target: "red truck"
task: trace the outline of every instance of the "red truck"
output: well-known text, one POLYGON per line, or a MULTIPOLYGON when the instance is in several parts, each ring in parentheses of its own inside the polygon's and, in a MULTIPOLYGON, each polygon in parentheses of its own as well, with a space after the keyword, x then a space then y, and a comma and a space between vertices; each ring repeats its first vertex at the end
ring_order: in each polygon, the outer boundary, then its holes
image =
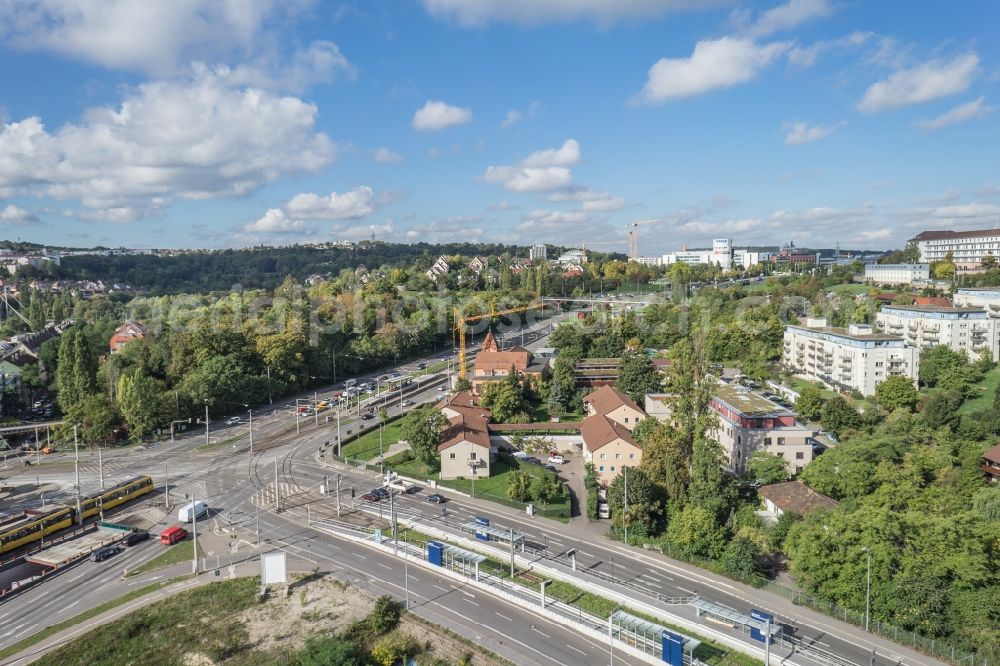
POLYGON ((160 543, 167 545, 172 545, 183 540, 188 536, 188 532, 179 526, 175 525, 164 530, 160 536, 160 543))

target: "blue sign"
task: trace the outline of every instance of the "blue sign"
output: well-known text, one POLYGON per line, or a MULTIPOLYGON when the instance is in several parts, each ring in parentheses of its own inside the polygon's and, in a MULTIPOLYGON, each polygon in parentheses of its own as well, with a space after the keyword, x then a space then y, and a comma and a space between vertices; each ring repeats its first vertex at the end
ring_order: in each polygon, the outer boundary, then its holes
MULTIPOLYGON (((478 526, 489 527, 490 523, 489 517, 475 516, 475 524, 478 526)), ((486 541, 490 541, 490 537, 489 533, 477 529, 475 532, 475 537, 480 540, 486 541)))
MULTIPOLYGON (((761 622, 774 624, 774 615, 755 609, 751 609, 751 618, 761 622)), ((751 626, 750 635, 752 639, 762 642, 766 641, 765 631, 755 626, 751 626)), ((769 639, 773 644, 773 636, 769 639)))
POLYGON ((431 541, 427 543, 427 557, 429 562, 438 566, 443 566, 443 545, 439 542, 431 541))
POLYGON ((661 636, 663 661, 672 666, 683 666, 683 649, 684 637, 669 631, 664 630, 661 636))

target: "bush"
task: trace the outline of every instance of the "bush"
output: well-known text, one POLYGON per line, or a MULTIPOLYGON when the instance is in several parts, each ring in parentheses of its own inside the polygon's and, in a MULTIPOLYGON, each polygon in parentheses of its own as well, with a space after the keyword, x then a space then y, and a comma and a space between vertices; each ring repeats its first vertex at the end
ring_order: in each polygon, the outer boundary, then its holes
POLYGON ((412 638, 395 633, 379 640, 371 649, 371 659, 381 666, 392 666, 397 663, 407 663, 407 658, 416 655, 419 651, 419 646, 412 638))
POLYGON ((327 637, 310 639, 292 662, 298 666, 327 666, 332 663, 341 666, 363 666, 364 662, 360 658, 356 646, 349 641, 338 637, 331 636, 327 637))
POLYGON ((382 596, 377 599, 373 611, 365 618, 351 625, 344 633, 344 638, 353 641, 368 641, 383 635, 396 628, 399 622, 401 607, 399 603, 387 596, 382 596))

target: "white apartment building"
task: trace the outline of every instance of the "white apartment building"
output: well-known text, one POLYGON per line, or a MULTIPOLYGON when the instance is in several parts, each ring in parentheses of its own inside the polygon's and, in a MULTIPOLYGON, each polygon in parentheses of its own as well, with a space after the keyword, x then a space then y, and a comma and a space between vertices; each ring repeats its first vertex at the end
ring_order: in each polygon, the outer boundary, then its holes
POLYGON ((926 263, 945 259, 947 253, 952 251, 952 257, 958 269, 974 270, 980 268, 983 257, 990 255, 1000 259, 1000 229, 985 229, 987 230, 965 231, 941 230, 923 232, 909 241, 915 243, 920 253, 920 261, 926 263))
POLYGON ((719 416, 719 426, 706 434, 721 445, 728 455, 730 471, 742 475, 746 470, 746 464, 753 452, 761 450, 777 455, 784 459, 787 471, 791 474, 800 472, 813 458, 813 448, 809 440, 813 435, 813 431, 797 421, 792 412, 773 403, 747 388, 735 384, 720 383, 713 395, 710 406, 719 416))
POLYGON ((926 262, 916 264, 869 264, 865 265, 864 277, 865 281, 877 284, 911 284, 915 282, 930 280, 930 266, 926 262))
POLYGON ((529 251, 529 259, 532 261, 543 261, 547 259, 547 246, 543 244, 534 244, 529 251))
POLYGON ((922 349, 944 345, 956 351, 964 351, 970 359, 977 359, 984 349, 989 350, 993 361, 1000 360, 1000 342, 998 338, 999 321, 992 318, 984 309, 975 307, 905 306, 886 305, 881 308, 876 318, 877 325, 885 333, 904 336, 906 344, 922 349))
POLYGON ((649 266, 661 266, 663 261, 662 257, 632 257, 628 259, 630 261, 649 266))
POLYGON ((588 259, 586 250, 582 249, 573 249, 564 253, 558 257, 557 262, 561 265, 565 266, 570 265, 581 265, 587 262, 588 259))
POLYGON ((769 259, 771 254, 733 248, 732 239, 715 239, 711 250, 689 250, 685 248, 680 251, 663 255, 660 261, 660 265, 670 265, 675 263, 698 264, 714 264, 719 266, 724 270, 730 270, 734 268, 741 268, 745 269, 758 264, 769 259))
POLYGON ((916 382, 919 368, 919 348, 907 345, 903 335, 875 333, 870 325, 855 324, 846 329, 828 326, 825 318, 808 318, 804 325, 787 325, 784 333, 783 350, 783 363, 794 373, 804 378, 821 382, 835 390, 856 390, 867 396, 873 395, 876 386, 890 376, 904 376, 916 382))
POLYGON ((993 316, 1000 316, 1000 287, 994 287, 990 288, 961 288, 956 290, 953 296, 953 302, 955 306, 966 307, 977 307, 988 311, 993 316))
POLYGON ((425 276, 430 280, 435 281, 438 277, 443 276, 448 274, 450 270, 450 266, 446 258, 442 254, 435 262, 425 273, 425 276))

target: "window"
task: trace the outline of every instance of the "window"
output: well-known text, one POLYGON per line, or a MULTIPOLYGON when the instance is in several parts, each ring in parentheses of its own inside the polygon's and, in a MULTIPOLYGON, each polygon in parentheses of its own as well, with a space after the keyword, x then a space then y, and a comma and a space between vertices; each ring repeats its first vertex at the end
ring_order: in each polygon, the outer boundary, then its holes
POLYGON ((620 460, 622 456, 622 454, 620 453, 616 453, 615 455, 615 459, 618 460, 620 460))
POLYGON ((605 467, 602 465, 598 468, 600 473, 601 471, 602 473, 605 471, 605 467))
POLYGON ((777 445, 779 446, 783 446, 785 443, 785 438, 783 437, 778 437, 777 440, 777 445))
POLYGON ((795 469, 795 473, 797 474, 802 472, 803 471, 803 467, 801 466, 796 466, 795 469))
POLYGON ((456 454, 454 452, 450 454, 450 459, 454 460, 456 458, 456 454))
POLYGON ((475 451, 471 451, 473 452, 470 452, 470 459, 472 460, 476 460, 477 457, 477 453, 475 451))
POLYGON ((765 447, 770 447, 772 444, 772 438, 768 437, 764 438, 764 443, 765 447))
POLYGON ((798 451, 800 452, 796 452, 795 457, 798 460, 803 460, 804 458, 804 452, 798 451))
POLYGON ((634 459, 636 458, 636 454, 634 453, 630 453, 629 455, 629 459, 634 459))
POLYGON ((601 453, 599 458, 603 460, 607 458, 607 454, 605 453, 601 453))
POLYGON ((615 466, 611 466, 610 469, 611 472, 615 472, 616 471, 616 467, 615 466))
POLYGON ((627 424, 629 423, 629 418, 630 417, 626 416, 624 418, 624 423, 627 424))

